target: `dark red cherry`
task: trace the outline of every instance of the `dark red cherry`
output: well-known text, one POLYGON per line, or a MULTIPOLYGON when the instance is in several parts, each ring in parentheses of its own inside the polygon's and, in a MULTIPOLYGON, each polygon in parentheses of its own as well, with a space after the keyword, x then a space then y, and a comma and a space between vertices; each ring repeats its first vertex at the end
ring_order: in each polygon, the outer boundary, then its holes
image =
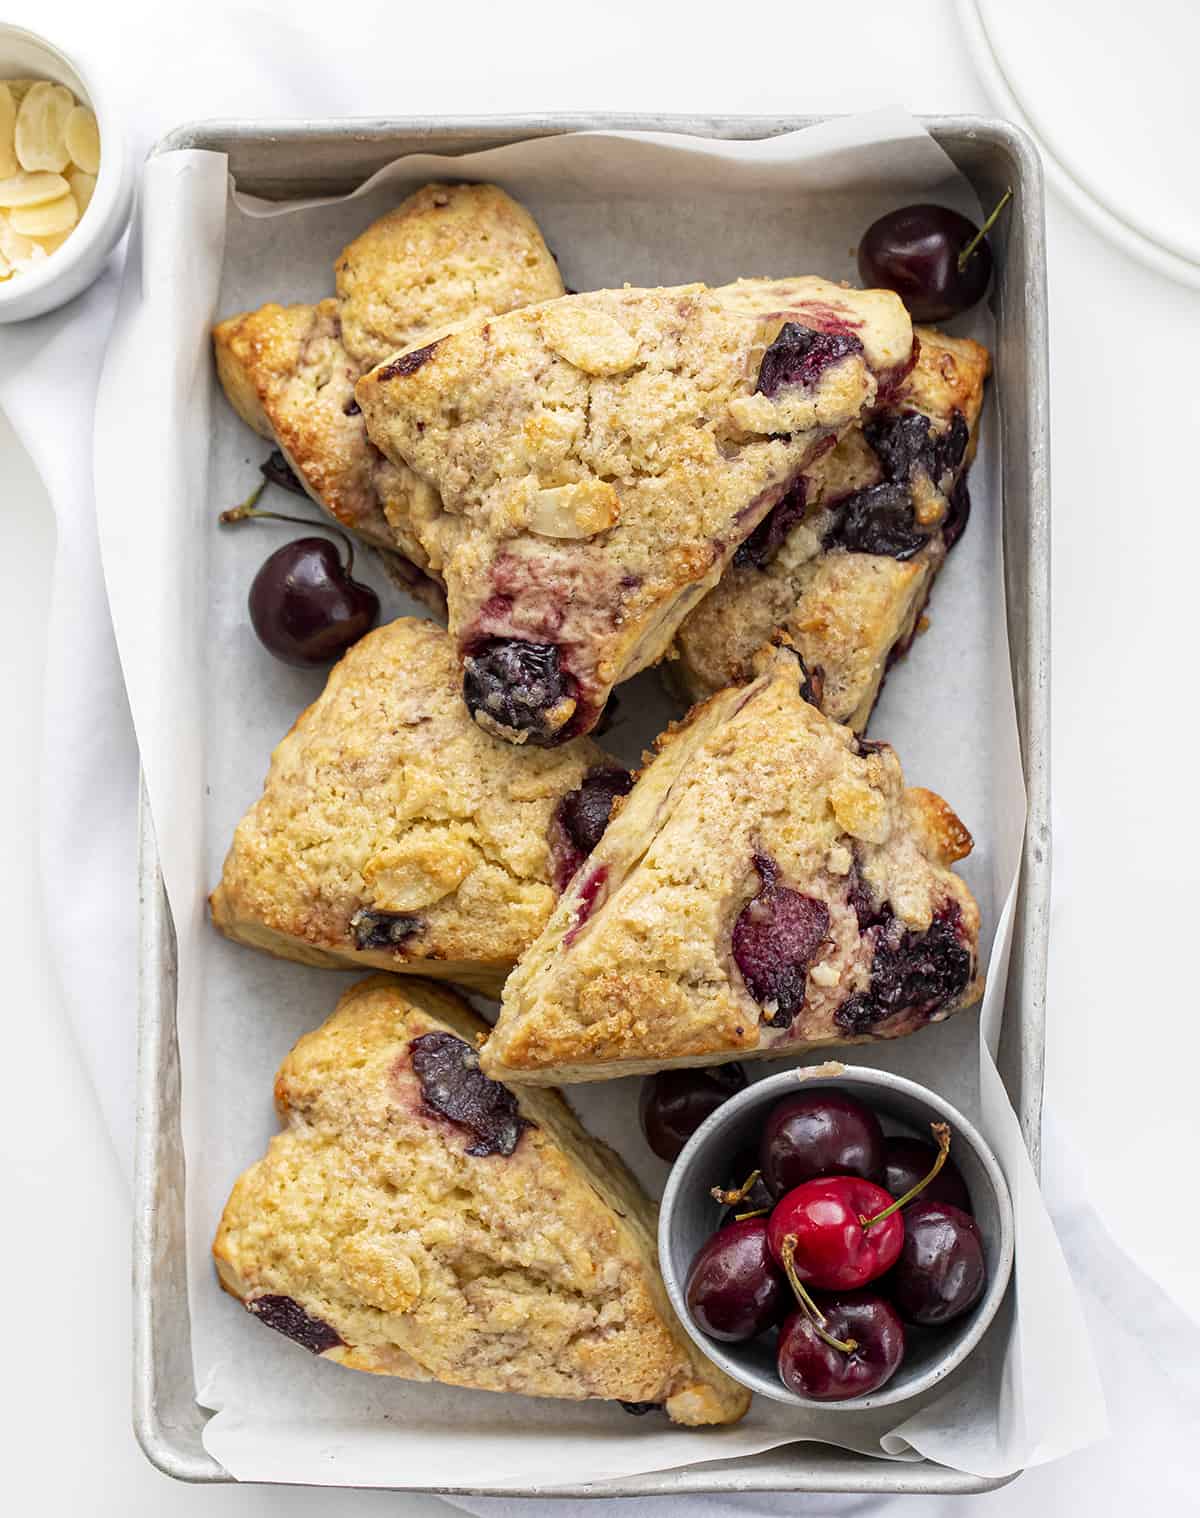
POLYGON ((786 1270, 791 1265, 799 1279, 807 1285, 828 1290, 854 1290, 883 1275, 898 1259, 903 1244, 903 1222, 898 1212, 887 1212, 895 1199, 872 1181, 856 1177, 828 1177, 809 1181, 786 1193, 775 1206, 768 1223, 768 1240, 773 1258, 786 1270))
POLYGON ((963 312, 984 298, 994 268, 991 251, 983 233, 988 230, 1010 196, 1006 195, 981 229, 957 212, 938 205, 921 204, 904 207, 880 217, 865 232, 858 249, 858 270, 865 285, 893 290, 900 295, 915 321, 937 322, 963 312))
POLYGON ((640 1101, 640 1114, 643 1130, 650 1148, 664 1161, 673 1162, 696 1129, 722 1104, 747 1085, 745 1072, 739 1064, 732 1063, 708 1068, 686 1068, 663 1071, 647 1078, 643 1084, 640 1101))
POLYGON ((779 884, 777 864, 765 855, 756 854, 752 860, 761 880, 761 890, 745 906, 732 926, 731 952, 751 996, 761 1005, 763 1020, 768 1026, 789 1027, 805 1002, 808 966, 827 934, 831 917, 826 902, 779 884))
MULTIPOLYGON (((336 546, 325 538, 311 537, 297 539, 272 553, 257 572, 249 592, 249 613, 254 630, 265 647, 284 662, 303 667, 330 665, 378 622, 380 601, 372 588, 352 578, 353 547, 347 535, 338 532, 347 553, 344 563, 336 546)), ((242 504, 220 514, 220 521, 226 525, 252 519, 282 521, 307 527, 308 520, 255 508, 268 481, 267 476, 242 504)))
POLYGON ((893 1308, 882 1296, 866 1291, 813 1298, 822 1317, 824 1338, 807 1310, 794 1311, 784 1322, 778 1343, 777 1366, 781 1381, 797 1395, 819 1401, 846 1400, 876 1391, 889 1381, 902 1362, 905 1346, 904 1326, 893 1308), (829 1338, 855 1346, 848 1350, 832 1345, 829 1338))
MULTIPOLYGON (((884 1138, 878 1119, 871 1110, 851 1096, 838 1090, 815 1090, 786 1097, 773 1107, 765 1120, 758 1159, 766 1184, 778 1196, 809 1180, 824 1176, 851 1175, 879 1181, 883 1178, 884 1138)), ((921 1174, 931 1167, 933 1154, 921 1174)))
MULTIPOLYGON (((929 1173, 937 1157, 937 1149, 924 1140, 904 1135, 892 1135, 884 1139, 882 1184, 894 1196, 900 1196, 912 1189, 929 1173)), ((947 1202, 968 1214, 972 1213, 970 1197, 960 1172, 952 1160, 947 1160, 939 1173, 922 1191, 922 1200, 947 1202)))
POLYGON ((249 594, 250 620, 261 643, 280 660, 298 666, 320 666, 332 663, 378 623, 380 603, 374 590, 353 578, 334 544, 326 539, 312 537, 295 540, 271 554, 254 577, 249 594))
POLYGON ((777 1323, 790 1296, 784 1277, 770 1256, 766 1241, 766 1219, 754 1218, 728 1224, 709 1238, 696 1255, 689 1272, 686 1287, 686 1300, 694 1321, 705 1334, 722 1341, 735 1342, 751 1339, 777 1323))
POLYGON ((987 1275, 981 1235, 975 1220, 956 1206, 922 1196, 903 1213, 904 1238, 900 1256, 888 1282, 891 1297, 902 1316, 913 1323, 934 1326, 950 1322, 972 1309, 984 1291, 987 1275))

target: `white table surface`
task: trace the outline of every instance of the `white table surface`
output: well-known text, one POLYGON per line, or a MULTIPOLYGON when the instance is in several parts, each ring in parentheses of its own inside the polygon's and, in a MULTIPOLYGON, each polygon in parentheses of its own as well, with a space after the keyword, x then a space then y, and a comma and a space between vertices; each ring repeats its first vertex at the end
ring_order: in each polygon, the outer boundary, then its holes
MULTIPOLYGON (((1194 1072, 1200 1064, 1200 1017, 1189 925, 1199 835, 1189 694, 1196 690, 1192 568, 1200 398, 1194 373, 1200 297, 1147 272, 1105 245, 1052 197, 1049 218, 1054 502, 1054 752, 1056 892, 1047 1067, 1053 1102, 1087 1154, 1092 1196, 1118 1240, 1194 1315, 1200 1298, 1200 1220, 1180 1213, 1180 1183, 1196 1149, 1194 1072)), ((437 1499, 293 1490, 183 1488, 152 1471, 136 1448, 129 1426, 129 1216, 121 1179, 64 1020, 54 977, 54 937, 71 931, 70 903, 45 922, 36 885, 41 705, 39 689, 55 534, 47 498, 6 422, 0 417, 0 656, 6 705, 0 756, 0 905, 9 958, 1 1112, 6 1247, 0 1250, 6 1373, 0 1382, 5 1508, 15 1513, 151 1514, 448 1513, 437 1499)), ((947 3, 937 0, 800 18, 774 28, 777 44, 731 25, 728 9, 609 2, 605 8, 491 4, 379 9, 376 26, 393 36, 401 85, 393 101, 364 100, 364 108, 419 113, 551 109, 849 110, 897 99, 914 111, 988 111, 947 3)), ((182 92, 180 115, 203 115, 203 32, 195 19, 195 67, 182 92)), ((362 31, 321 40, 344 67, 362 31)), ((320 25, 316 6, 288 5, 289 25, 320 25)), ((251 45, 268 45, 271 22, 256 8, 251 45)), ((103 12, 113 22, 142 8, 113 2, 103 12)))

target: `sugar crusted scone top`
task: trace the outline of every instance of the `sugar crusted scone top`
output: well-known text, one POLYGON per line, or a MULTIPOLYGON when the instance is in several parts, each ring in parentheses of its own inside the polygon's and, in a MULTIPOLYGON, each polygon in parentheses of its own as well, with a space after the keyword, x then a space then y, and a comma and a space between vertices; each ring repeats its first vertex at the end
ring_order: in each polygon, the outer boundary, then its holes
POLYGON ((377 977, 352 987, 323 1026, 301 1040, 279 1069, 275 1096, 286 1129, 234 1187, 213 1249, 224 1285, 275 1326, 348 1366, 384 1374, 529 1395, 659 1402, 680 1422, 727 1422, 741 1415, 749 1398, 693 1350, 672 1318, 655 1266, 652 1208, 616 1156, 587 1137, 556 1093, 526 1093, 514 1103, 524 1127, 510 1153, 472 1154, 471 1134, 431 1105, 416 1063, 424 1041, 461 1039, 466 1054, 486 1029, 458 998, 424 985, 377 977))
POLYGON ((402 618, 362 638, 332 671, 325 689, 275 750, 262 796, 238 826, 213 906, 224 925, 258 925, 343 954, 356 950, 351 921, 361 910, 412 916, 412 933, 394 948, 355 955, 382 968, 403 960, 439 959, 511 964, 544 923, 553 902, 550 827, 558 802, 592 766, 607 762, 598 747, 583 739, 551 751, 517 751, 490 738, 470 721, 460 700, 458 666, 446 634, 430 622, 402 618))
MULTIPOLYGON (((906 789, 898 759, 887 745, 861 747, 852 732, 824 718, 800 693, 800 664, 789 648, 765 653, 757 679, 714 697, 668 735, 538 939, 506 982, 501 1017, 483 1055, 488 1072, 514 1079, 591 1079, 664 1064, 798 1049, 853 1040, 854 1032, 835 1018, 851 997, 870 995, 882 928, 863 929, 854 898, 889 909, 891 937, 926 933, 939 915, 949 915, 973 961, 979 913, 965 885, 946 866, 971 848, 969 835, 947 805, 928 791, 906 789), (822 904, 829 918, 808 966, 804 1003, 785 1026, 770 1026, 769 1011, 751 993, 732 952, 734 925, 773 873, 776 883, 822 904)), ((972 971, 961 993, 940 1007, 902 1007, 872 1028, 870 1036, 893 1037, 976 998, 980 987, 972 971)))
POLYGON ((341 252, 335 266, 343 339, 348 353, 363 368, 382 362, 397 351, 476 314, 501 313, 535 302, 553 299, 563 294, 562 278, 535 221, 524 207, 495 185, 431 183, 418 190, 393 211, 376 220, 341 252))
POLYGON ((661 657, 679 620, 820 445, 846 427, 875 398, 877 381, 856 335, 808 380, 763 393, 758 384, 764 356, 789 318, 775 311, 774 291, 757 313, 747 296, 733 306, 702 285, 590 292, 464 327, 371 371, 355 389, 373 440, 391 458, 404 461, 437 489, 445 511, 422 528, 430 563, 446 577, 452 634, 467 651, 490 639, 515 639, 556 646, 585 706, 597 711, 612 684, 661 657))

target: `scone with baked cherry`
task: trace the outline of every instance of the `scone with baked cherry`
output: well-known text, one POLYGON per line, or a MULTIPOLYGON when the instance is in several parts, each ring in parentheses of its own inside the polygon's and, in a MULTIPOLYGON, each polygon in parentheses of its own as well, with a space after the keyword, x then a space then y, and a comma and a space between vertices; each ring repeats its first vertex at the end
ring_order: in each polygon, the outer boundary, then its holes
POLYGON ((354 397, 354 385, 364 370, 393 352, 477 313, 487 315, 561 295, 563 287, 557 267, 529 213, 495 185, 430 183, 374 222, 341 252, 335 266, 337 295, 312 305, 270 305, 223 320, 213 331, 218 374, 229 400, 247 425, 277 444, 310 497, 343 524, 380 549, 398 551, 425 572, 429 565, 411 521, 439 510, 432 489, 402 464, 389 463, 370 443, 354 397))
POLYGON ((520 750, 495 741, 470 720, 459 697, 459 669, 448 636, 431 622, 402 618, 362 638, 331 671, 323 694, 303 713, 273 753, 262 796, 238 825, 211 905, 214 922, 228 937, 286 958, 329 967, 363 966, 452 978, 492 991, 546 922, 562 885, 602 833, 613 798, 628 788, 630 777, 587 738, 554 750, 520 750))
POLYGON ((703 1357, 674 1319, 657 1267, 655 1210, 617 1156, 586 1134, 557 1092, 509 1089, 482 1074, 475 1047, 487 1028, 455 995, 422 982, 376 976, 348 990, 325 1025, 302 1038, 283 1063, 275 1082, 275 1103, 284 1126, 261 1159, 237 1181, 224 1212, 213 1249, 221 1284, 261 1321, 327 1360, 378 1374, 521 1395, 661 1405, 674 1422, 687 1425, 732 1423, 745 1413, 750 1396, 703 1357))
POLYGON ((592 729, 614 685, 663 658, 683 617, 715 585, 737 549, 819 455, 906 373, 913 355, 912 323, 892 292, 847 290, 815 279, 586 292, 466 325, 390 359, 360 380, 355 390, 371 439, 395 465, 412 469, 440 499, 441 512, 413 521, 430 569, 445 581, 451 632, 464 665, 464 698, 480 725, 513 743, 554 744, 592 729))
POLYGON ((978 965, 979 912, 970 892, 948 866, 971 850, 971 837, 947 804, 928 790, 908 789, 892 748, 862 740, 818 711, 804 666, 794 649, 784 644, 761 651, 755 677, 708 700, 664 736, 590 858, 577 872, 547 925, 505 984, 500 1018, 481 1055, 485 1072, 505 1081, 557 1083, 600 1079, 681 1065, 800 1053, 811 1048, 906 1035, 977 1000, 983 990, 978 965))
POLYGON ((913 369, 861 424, 851 428, 833 450, 816 459, 789 493, 739 549, 719 585, 682 623, 665 674, 685 700, 696 701, 745 676, 755 653, 778 627, 784 629, 823 682, 822 709, 859 732, 865 727, 888 668, 912 643, 938 570, 965 527, 969 510, 967 471, 974 452, 990 358, 986 349, 972 341, 918 326, 919 357, 913 369))

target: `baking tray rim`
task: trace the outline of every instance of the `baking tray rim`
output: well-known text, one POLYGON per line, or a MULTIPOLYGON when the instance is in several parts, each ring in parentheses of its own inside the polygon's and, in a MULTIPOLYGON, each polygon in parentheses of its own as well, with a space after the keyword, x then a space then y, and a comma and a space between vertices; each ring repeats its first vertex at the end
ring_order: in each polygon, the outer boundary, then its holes
MULTIPOLYGON (((1039 1167, 1050 877, 1049 768, 1049 554, 1048 401, 1043 176, 1037 151, 1028 133, 1001 119, 975 115, 918 116, 937 141, 969 141, 1009 154, 1021 196, 1011 235, 1022 240, 1025 267, 1023 373, 1012 382, 1027 386, 1029 405, 1024 533, 1023 684, 1014 670, 1028 807, 1004 1020, 1010 1022, 1015 964, 1020 966, 1019 1119, 1035 1168, 1039 1167)), ((163 1204, 173 1202, 185 1229, 183 1155, 176 1155, 178 1176, 165 1176, 159 1159, 178 1119, 180 1083, 174 1007, 174 936, 143 778, 138 833, 139 944, 138 1042, 133 1229, 133 1425, 138 1442, 151 1464, 176 1480, 227 1483, 236 1479, 164 1413, 163 1345, 156 1309, 161 1269, 180 1268, 164 1238, 163 1204)), ((829 115, 602 113, 517 114, 265 120, 218 118, 182 124, 166 133, 147 156, 185 149, 224 151, 241 142, 283 147, 328 137, 363 146, 408 139, 398 154, 416 151, 468 152, 490 139, 518 140, 573 131, 656 131, 732 139, 767 137, 830 119, 829 115)), ((806 1441, 730 1462, 705 1462, 610 1482, 506 1488, 464 1485, 398 1486, 387 1489, 445 1495, 589 1498, 778 1491, 959 1494, 993 1490, 1012 1482, 1020 1472, 985 1479, 928 1461, 893 1462, 806 1441), (785 1468, 798 1451, 828 1471, 785 1468)), ((184 1271, 176 1302, 176 1330, 187 1347, 184 1398, 203 1427, 190 1376, 190 1326, 184 1271)), ((1006 510, 1005 585, 1012 664, 1016 659, 1006 510)), ((995 385, 1003 435, 1005 386, 995 385)))

